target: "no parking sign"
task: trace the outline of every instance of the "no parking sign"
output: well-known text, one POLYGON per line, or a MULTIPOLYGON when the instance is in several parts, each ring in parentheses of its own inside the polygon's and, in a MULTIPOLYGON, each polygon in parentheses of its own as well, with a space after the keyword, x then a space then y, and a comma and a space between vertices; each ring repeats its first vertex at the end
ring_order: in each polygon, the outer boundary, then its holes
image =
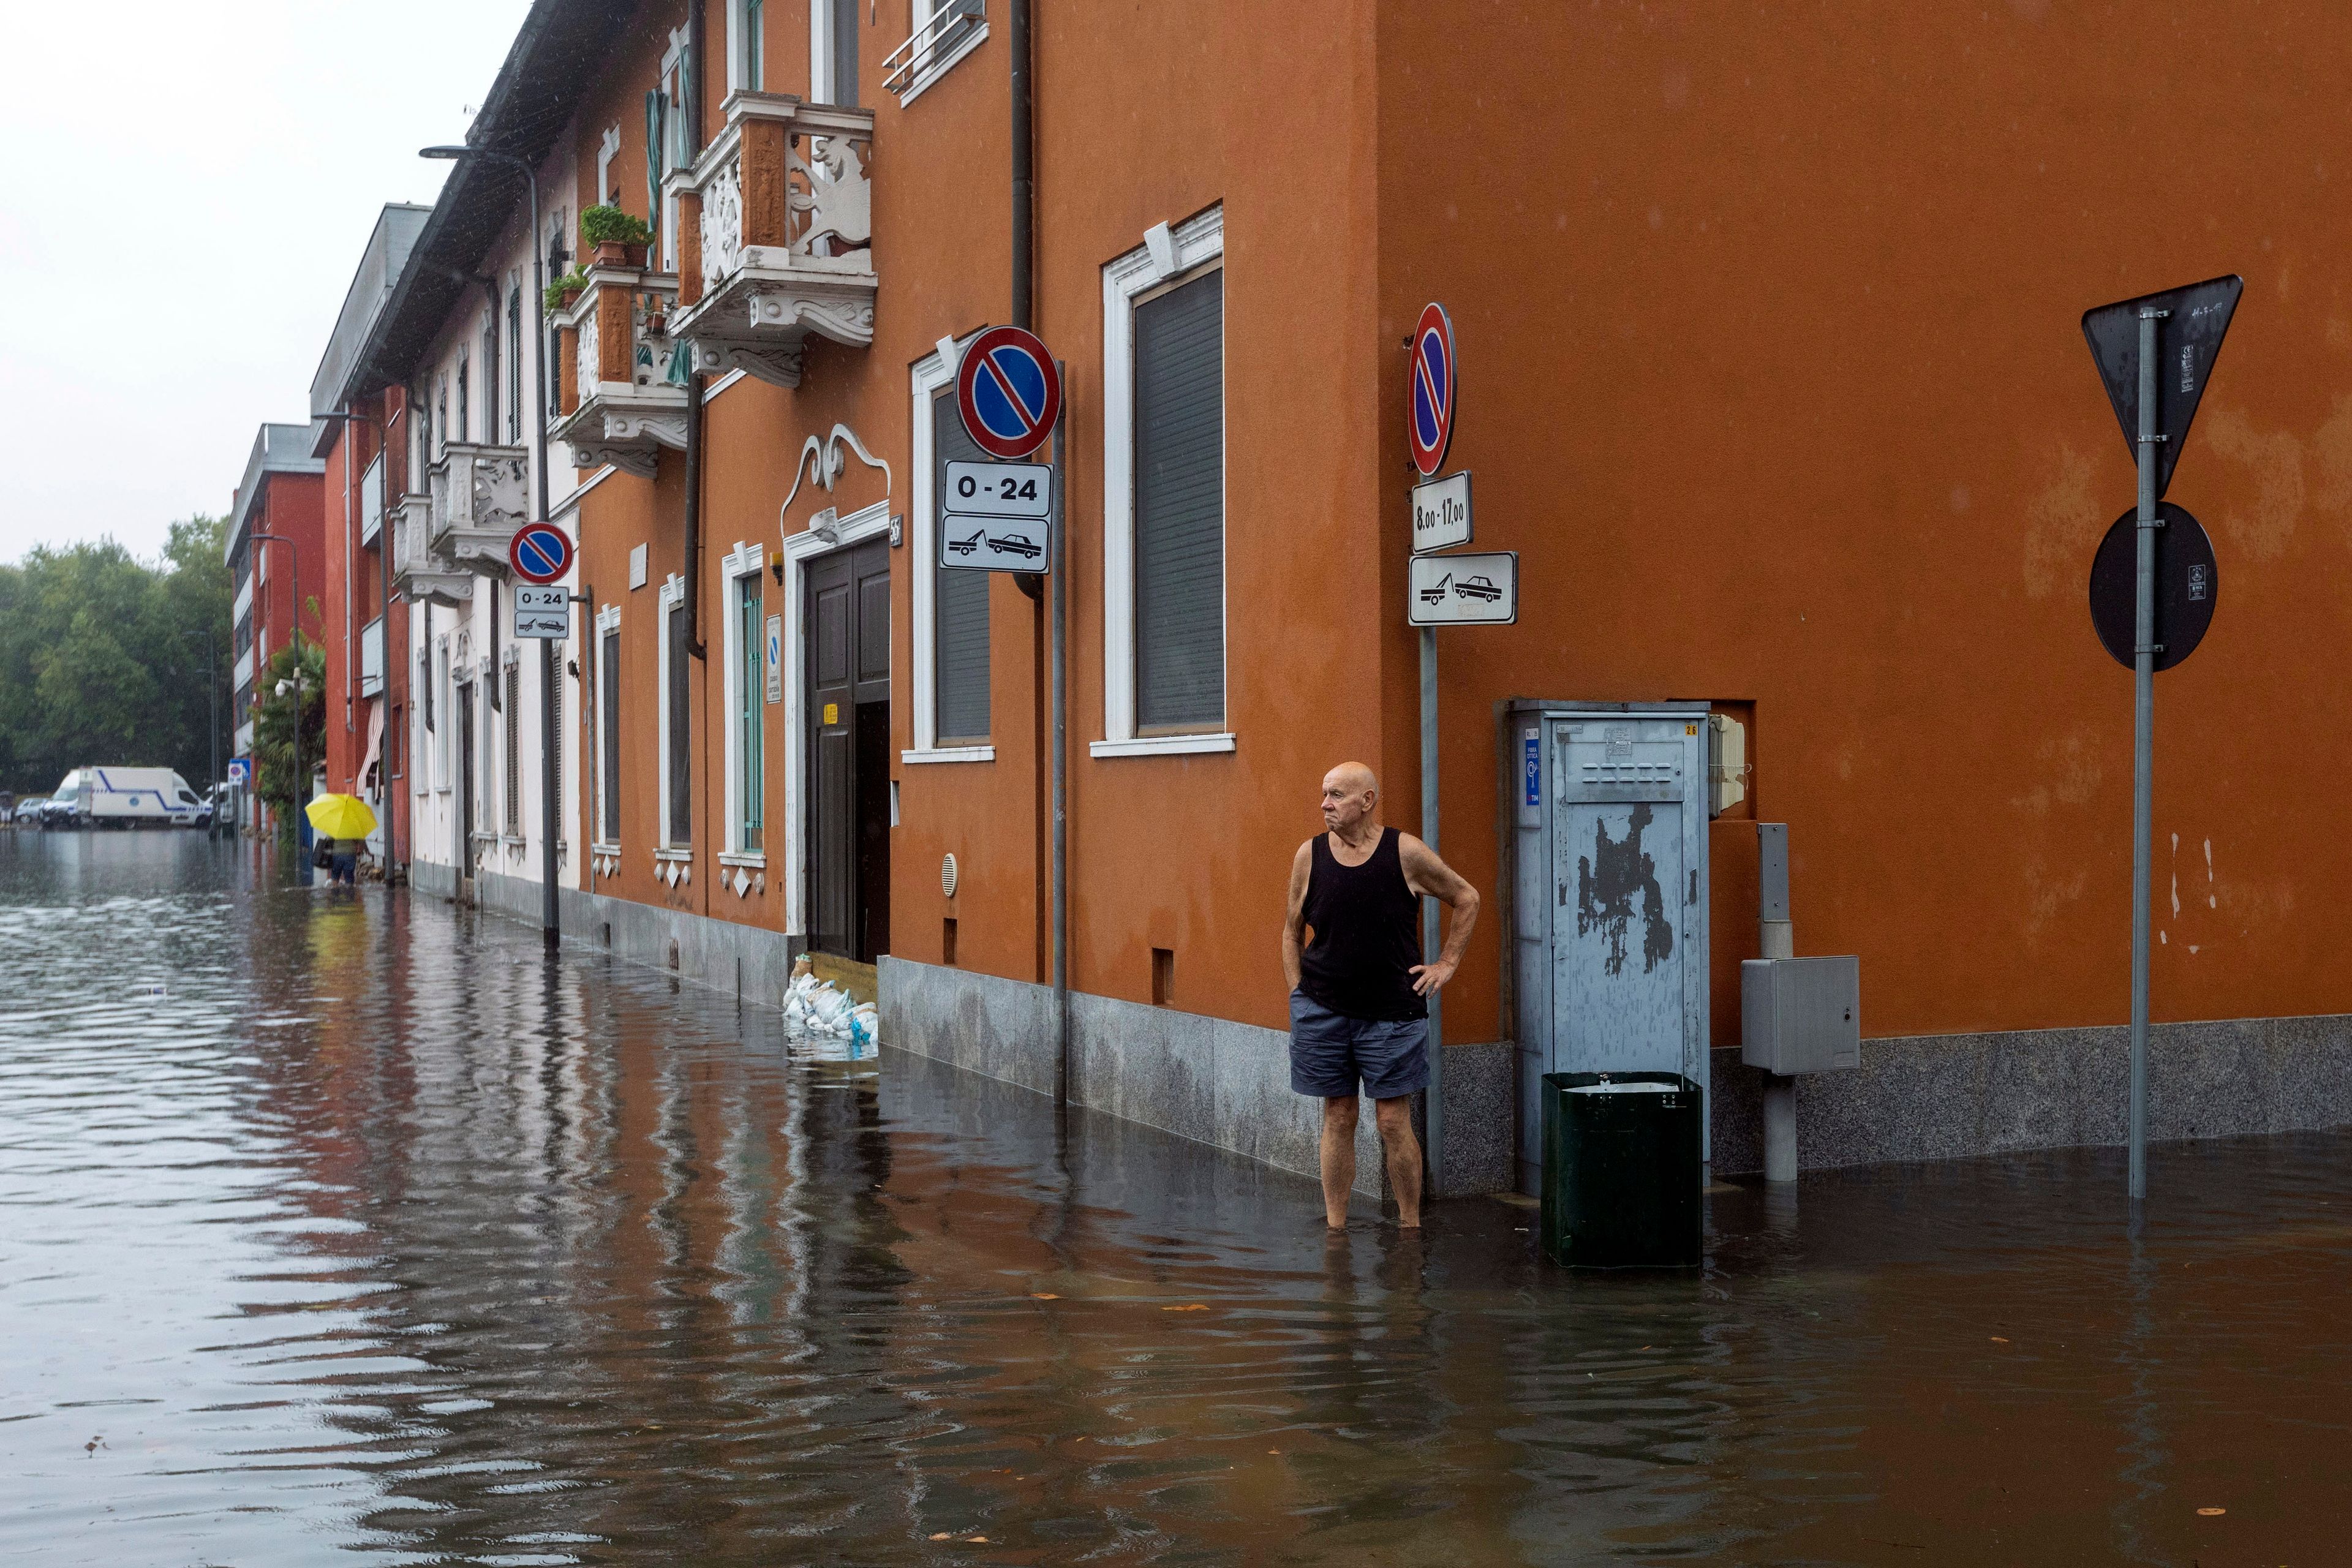
POLYGON ((957 371, 957 399, 961 420, 974 443, 992 457, 1015 461, 1034 452, 1050 437, 1061 409, 1062 393, 1058 370, 1042 341, 1021 328, 1000 326, 982 331, 965 350, 957 371))

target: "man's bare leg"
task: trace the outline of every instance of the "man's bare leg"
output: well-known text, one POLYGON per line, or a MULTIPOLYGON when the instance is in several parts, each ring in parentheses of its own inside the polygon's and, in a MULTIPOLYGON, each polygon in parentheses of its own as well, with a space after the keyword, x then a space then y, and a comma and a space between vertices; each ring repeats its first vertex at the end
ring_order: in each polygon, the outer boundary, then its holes
MULTIPOLYGON (((1407 1095, 1375 1100, 1376 1125, 1382 1144, 1389 1181, 1398 1204, 1400 1226, 1406 1228, 1419 1227, 1423 1155, 1411 1120, 1412 1098, 1407 1095)), ((1328 1192, 1328 1161, 1326 1184, 1328 1192)))
POLYGON ((1359 1115, 1359 1100, 1353 1094, 1340 1098, 1327 1098, 1324 1102, 1324 1116, 1319 1145, 1319 1165, 1327 1215, 1327 1224, 1332 1230, 1344 1229, 1348 1222, 1349 1202, 1356 1173, 1355 1142, 1359 1115))

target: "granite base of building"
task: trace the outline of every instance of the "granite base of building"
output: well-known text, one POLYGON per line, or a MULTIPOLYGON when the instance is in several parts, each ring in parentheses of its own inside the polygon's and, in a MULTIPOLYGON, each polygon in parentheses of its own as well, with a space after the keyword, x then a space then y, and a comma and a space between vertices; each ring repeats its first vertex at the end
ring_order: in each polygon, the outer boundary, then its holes
MULTIPOLYGON (((681 980, 781 1009, 795 960, 806 946, 803 939, 778 931, 567 888, 559 889, 559 915, 566 940, 610 952, 618 957, 676 973, 681 980)), ((484 871, 473 879, 474 902, 485 910, 538 926, 542 918, 542 887, 536 881, 484 871)), ((418 860, 411 864, 410 883, 416 893, 448 899, 456 897, 456 874, 452 867, 418 860)))
MULTIPOLYGON (((1072 1101, 1311 1178, 1318 1176, 1322 1101, 1291 1092, 1286 1032, 1170 1009, 1074 992, 1070 1000, 1072 1101)), ((885 956, 879 963, 881 1031, 886 1044, 1049 1096, 1055 1074, 1051 987, 885 956)), ((1508 1184, 1511 1051, 1505 1046, 1454 1046, 1446 1054, 1447 1152, 1438 1187, 1448 1194, 1494 1190, 1508 1184)), ((1367 1111, 1357 1127, 1357 1191, 1378 1197, 1385 1184, 1377 1137, 1367 1111)))
MULTIPOLYGON (((2112 1026, 1864 1040, 1860 1068, 1798 1079, 1800 1166, 1806 1169, 1947 1159, 2058 1147, 2122 1145, 2127 1139, 2128 1029, 2112 1026)), ((2352 1015, 2158 1024, 2149 1033, 2148 1136, 2159 1142, 2352 1126, 2352 1015)), ((1760 1079, 1735 1050, 1718 1050, 1712 1062, 1714 1169, 1722 1175, 1761 1171, 1760 1079)))
MULTIPOLYGON (((2126 1140, 2129 1031, 2113 1026, 1864 1040, 1860 1068, 1798 1080, 1801 1169, 1941 1160, 2063 1147, 2121 1145, 2126 1140)), ((1321 1102, 1289 1091, 1285 1033, 1131 1002, 1072 994, 1072 1098, 1080 1104, 1311 1178, 1317 1175, 1321 1102)), ((2150 1034, 2149 1137, 2159 1142, 2352 1126, 2352 1015, 2156 1025, 2150 1034)), ((1048 1096, 1055 1085, 1049 987, 886 956, 878 965, 885 1043, 1048 1096)), ((763 1005, 781 1007, 801 937, 568 889, 560 893, 566 937, 763 1005)), ((1446 1150, 1437 1190, 1451 1196, 1510 1189, 1515 1167, 1515 1058, 1508 1042, 1445 1047, 1446 1150)), ((1712 1172, 1750 1175, 1762 1170, 1760 1076, 1727 1047, 1711 1060, 1712 1172)), ((536 925, 541 911, 540 884, 488 871, 474 879, 475 900, 484 910, 536 925)), ((1369 1115, 1358 1131, 1358 1190, 1378 1196, 1387 1184, 1369 1115)), ((455 868, 418 859, 409 868, 415 894, 453 899, 455 868)))

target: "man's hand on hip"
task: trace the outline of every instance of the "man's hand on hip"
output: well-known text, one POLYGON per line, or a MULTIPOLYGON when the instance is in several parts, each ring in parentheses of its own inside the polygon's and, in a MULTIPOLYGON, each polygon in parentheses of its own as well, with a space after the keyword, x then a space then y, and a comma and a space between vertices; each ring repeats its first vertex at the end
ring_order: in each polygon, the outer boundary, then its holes
POLYGON ((1442 958, 1434 963, 1412 966, 1410 972, 1413 978, 1413 986, 1417 994, 1426 996, 1435 993, 1453 977, 1457 966, 1455 963, 1442 958))

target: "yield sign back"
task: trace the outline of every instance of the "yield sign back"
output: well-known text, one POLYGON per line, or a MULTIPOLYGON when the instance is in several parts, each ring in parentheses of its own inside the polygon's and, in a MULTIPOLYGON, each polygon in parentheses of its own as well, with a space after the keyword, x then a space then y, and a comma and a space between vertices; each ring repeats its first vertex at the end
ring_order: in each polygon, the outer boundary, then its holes
POLYGON ((2138 441, 2138 341, 2140 310, 2150 308, 2169 312, 2157 322, 2158 352, 2157 429, 2164 437, 2158 449, 2157 496, 2164 496, 2243 287, 2241 277, 2231 275, 2093 309, 2082 317, 2083 328, 2135 462, 2138 441))

